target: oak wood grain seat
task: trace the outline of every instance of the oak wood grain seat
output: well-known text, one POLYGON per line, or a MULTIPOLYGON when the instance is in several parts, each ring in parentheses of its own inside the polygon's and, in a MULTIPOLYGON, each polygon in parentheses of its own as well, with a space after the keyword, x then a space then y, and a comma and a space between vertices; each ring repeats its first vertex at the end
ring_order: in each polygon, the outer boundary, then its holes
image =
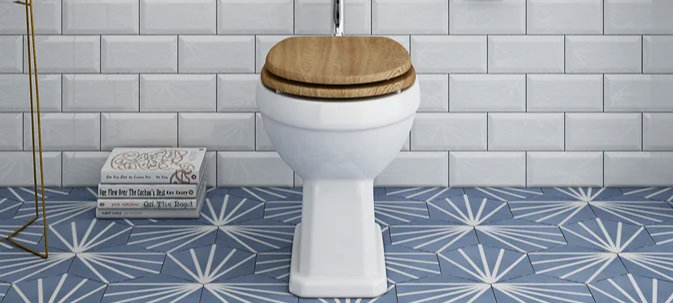
POLYGON ((347 99, 373 97, 392 93, 403 90, 413 85, 416 75, 411 63, 411 59, 405 48, 394 40, 383 37, 291 37, 278 43, 269 51, 261 75, 262 83, 268 88, 289 94, 300 96, 327 99, 327 101, 340 101, 337 99, 347 99))

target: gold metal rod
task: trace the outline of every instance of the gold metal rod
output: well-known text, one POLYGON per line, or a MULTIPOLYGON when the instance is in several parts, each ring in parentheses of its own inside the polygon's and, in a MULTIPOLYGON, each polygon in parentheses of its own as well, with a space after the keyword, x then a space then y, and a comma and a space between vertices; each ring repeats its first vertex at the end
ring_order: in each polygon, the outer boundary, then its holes
POLYGON ((37 220, 38 217, 34 217, 34 218, 29 221, 29 222, 25 224, 20 228, 15 231, 11 234, 7 236, 7 239, 10 239, 17 234, 26 228, 30 225, 37 220))
POLYGON ((48 254, 42 254, 30 248, 11 239, 8 239, 8 241, 20 248, 21 248, 36 255, 45 259, 48 258, 48 254))

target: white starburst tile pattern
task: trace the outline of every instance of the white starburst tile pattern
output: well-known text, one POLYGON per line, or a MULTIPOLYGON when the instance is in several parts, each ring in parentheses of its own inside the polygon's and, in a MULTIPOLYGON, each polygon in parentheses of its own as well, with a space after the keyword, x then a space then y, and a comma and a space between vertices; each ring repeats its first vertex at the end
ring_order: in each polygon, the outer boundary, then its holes
POLYGON ((533 222, 556 225, 560 226, 596 217, 586 201, 573 201, 551 200, 549 201, 537 200, 531 201, 517 201, 507 202, 515 219, 529 220, 533 222))
POLYGON ((623 188, 621 189, 625 197, 626 196, 631 196, 642 197, 648 199, 670 202, 673 203, 673 187, 648 187, 646 188, 623 188))
POLYGON ((642 276, 660 279, 673 282, 673 245, 652 245, 635 249, 631 251, 619 254, 620 257, 625 266, 630 273, 637 274, 642 276))
POLYGON ((507 202, 505 201, 519 200, 526 199, 532 197, 538 197, 543 195, 542 189, 536 188, 527 188, 505 187, 501 188, 491 187, 477 187, 473 188, 464 188, 465 194, 476 197, 482 197, 495 200, 502 201, 507 202))
POLYGON ((460 248, 455 251, 438 254, 442 272, 448 275, 459 276, 463 276, 468 279, 483 283, 491 284, 527 275, 533 274, 533 269, 528 261, 526 254, 518 253, 500 248, 487 247, 480 244, 479 245, 464 248, 460 248))
POLYGON ((512 218, 512 215, 505 202, 490 200, 486 198, 476 198, 468 195, 464 195, 446 199, 428 202, 428 208, 430 212, 430 217, 435 220, 444 220, 470 226, 477 226, 487 223, 491 223, 512 218))
POLYGON ((517 220, 505 220, 493 224, 476 226, 475 228, 479 242, 483 244, 517 251, 523 253, 542 250, 557 246, 565 245, 566 243, 563 235, 557 226, 539 224, 517 220))
POLYGON ((6 219, 12 218, 20 206, 21 206, 22 202, 13 200, 0 196, 0 219, 3 219, 3 221, 6 219))
POLYGON ((643 227, 624 223, 619 221, 605 221, 598 218, 594 220, 589 220, 566 226, 561 228, 569 245, 574 245, 596 249, 611 253, 619 253, 650 245, 654 243, 643 227))
POLYGON ((226 282, 205 284, 200 303, 258 302, 291 303, 298 303, 298 298, 288 292, 288 286, 286 282, 276 280, 260 276, 250 275, 229 280, 226 282))
POLYGON ((160 274, 165 258, 165 253, 148 250, 140 247, 133 247, 123 245, 77 253, 68 271, 72 274, 105 283, 119 282, 138 278, 149 275, 160 274))
POLYGON ((298 303, 398 303, 396 290, 394 284, 390 284, 387 290, 384 294, 377 297, 371 298, 319 298, 315 299, 307 298, 300 298, 298 303))
POLYGON ((253 199, 260 201, 302 201, 302 188, 267 187, 242 187, 240 188, 232 188, 229 190, 229 194, 246 198, 253 199))
POLYGON ((186 280, 162 275, 155 275, 120 283, 113 283, 109 284, 103 297, 102 303, 114 303, 122 302, 129 303, 145 303, 149 302, 160 303, 199 303, 203 288, 203 284, 190 282, 186 280))
POLYGON ((549 277, 532 275, 512 280, 505 283, 496 283, 492 285, 496 299, 498 303, 542 302, 562 302, 585 303, 594 303, 593 298, 586 285, 582 283, 569 283, 566 281, 549 277))
MULTIPOLYGON (((36 246, 42 238, 44 230, 43 226, 37 225, 30 225, 13 237, 13 240, 24 245, 31 247, 36 246)), ((15 231, 22 227, 26 222, 22 220, 1 219, 0 224, 0 239, 8 236, 15 231)), ((7 249, 13 249, 17 247, 5 241, 0 241, 0 249, 4 248, 7 249)))
POLYGON ((621 276, 607 279, 596 283, 591 283, 588 285, 592 293, 596 303, 610 303, 614 302, 627 303, 648 303, 673 302, 673 283, 628 274, 621 276))
POLYGON ((468 303, 496 303, 495 298, 490 285, 486 283, 474 282, 458 278, 452 279, 447 279, 441 275, 407 283, 401 283, 397 285, 398 299, 398 303, 424 303, 429 302, 433 303, 437 302, 468 303))
POLYGON ((203 246, 214 244, 219 226, 209 225, 202 221, 186 220, 163 220, 155 224, 145 225, 139 225, 134 227, 127 244, 131 246, 136 245, 149 249, 165 252, 171 252, 183 249, 203 246))
POLYGON ((11 286, 12 285, 8 283, 4 283, 0 282, 0 302, 2 302, 7 293, 11 286))
POLYGON ((239 225, 232 225, 220 226, 218 229, 217 239, 216 243, 225 246, 240 249, 254 253, 273 250, 291 246, 293 242, 293 239, 295 226, 291 225, 285 225, 269 220, 255 220, 253 221, 247 221, 239 225))
MULTIPOLYGON (((20 201, 35 201, 35 192, 34 188, 30 187, 6 187, 4 188, 0 188, 0 197, 5 197, 11 200, 20 201)), ((45 187, 45 199, 51 200, 55 199, 60 200, 66 198, 70 196, 71 188, 53 188, 45 187)), ((41 190, 38 186, 37 195, 38 198, 41 202, 42 194, 41 190)))
POLYGON ((215 245, 198 248, 191 248, 187 250, 167 254, 168 256, 161 273, 179 278, 188 279, 203 284, 219 282, 239 276, 248 275, 254 273, 255 259, 255 254, 244 252, 238 250, 215 245))
POLYGON ((581 283, 587 283, 628 273, 620 261, 617 254, 578 246, 561 246, 540 252, 532 252, 528 254, 536 274, 541 275, 547 275, 561 279, 581 283))
POLYGON ((102 283, 89 280, 66 274, 62 275, 22 282, 14 283, 11 288, 5 299, 6 302, 40 303, 47 302, 100 302, 104 291, 107 285, 102 283))
POLYGON ((402 187, 392 188, 387 188, 385 194, 389 196, 395 196, 402 197, 406 199, 420 200, 425 201, 432 201, 436 199, 441 199, 454 196, 459 196, 464 194, 463 188, 439 187, 416 187, 410 188, 402 187))
MULTIPOLYGON (((96 201, 62 201, 46 200, 46 205, 48 224, 57 224, 59 223, 77 219, 90 219, 95 217, 96 201)), ((26 220, 27 221, 31 219, 35 216, 35 205, 28 202, 24 202, 15 215, 14 219, 26 220)), ((43 216, 39 216, 35 223, 42 224, 43 220, 43 216)))
POLYGON ((216 195, 212 195, 206 198, 202 211, 201 217, 209 223, 216 226, 221 226, 250 220, 263 218, 264 207, 264 203, 259 201, 229 195, 228 193, 222 196, 216 195))
MULTIPOLYGON (((70 252, 66 252, 56 249, 50 250, 48 259, 41 259, 30 253, 22 250, 0 251, 0 280, 14 283, 41 277, 47 277, 67 273, 75 254, 70 252)), ((42 249, 41 253, 45 253, 42 249)))
POLYGON ((439 253, 457 248, 479 244, 473 227, 465 225, 450 225, 443 221, 438 221, 432 220, 421 223, 412 225, 391 226, 391 240, 393 245, 400 245, 414 249, 430 252, 439 253))

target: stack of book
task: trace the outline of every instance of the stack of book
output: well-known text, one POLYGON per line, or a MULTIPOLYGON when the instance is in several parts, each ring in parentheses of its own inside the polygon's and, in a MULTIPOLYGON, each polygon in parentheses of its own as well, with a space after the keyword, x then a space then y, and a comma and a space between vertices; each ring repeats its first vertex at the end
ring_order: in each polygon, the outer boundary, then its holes
POLYGON ((101 171, 101 179, 98 189, 98 200, 96 212, 96 218, 199 218, 205 198, 206 186, 205 173, 205 148, 115 148, 106 161, 101 171))

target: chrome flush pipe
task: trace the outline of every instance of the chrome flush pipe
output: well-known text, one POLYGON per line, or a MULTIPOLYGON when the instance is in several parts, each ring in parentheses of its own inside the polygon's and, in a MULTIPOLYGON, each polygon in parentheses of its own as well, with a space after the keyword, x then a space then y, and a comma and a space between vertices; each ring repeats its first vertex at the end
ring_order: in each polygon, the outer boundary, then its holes
POLYGON ((344 32, 343 15, 344 17, 344 0, 334 0, 334 9, 333 7, 334 15, 334 19, 333 17, 334 25, 334 36, 343 36, 344 32))

